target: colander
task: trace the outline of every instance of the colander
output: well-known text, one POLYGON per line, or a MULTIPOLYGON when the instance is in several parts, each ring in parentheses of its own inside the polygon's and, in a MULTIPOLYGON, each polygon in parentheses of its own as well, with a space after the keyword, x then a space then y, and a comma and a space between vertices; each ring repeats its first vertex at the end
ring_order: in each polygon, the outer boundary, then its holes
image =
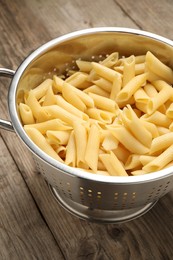
POLYGON ((103 176, 89 173, 65 165, 48 156, 33 143, 26 134, 23 128, 19 118, 16 104, 25 89, 33 88, 39 84, 46 78, 51 78, 54 74, 59 75, 68 73, 69 69, 74 69, 76 59, 90 60, 99 60, 102 56, 117 51, 122 55, 126 56, 131 54, 138 55, 144 54, 148 51, 152 52, 161 60, 173 68, 173 42, 163 37, 144 31, 134 29, 111 27, 96 28, 87 29, 71 33, 54 39, 40 47, 26 58, 19 67, 16 72, 6 69, 0 69, 1 76, 9 76, 13 77, 10 86, 8 96, 8 104, 11 122, 0 119, 0 127, 8 130, 15 131, 19 137, 33 154, 33 158, 38 170, 46 180, 55 198, 63 207, 76 216, 88 220, 107 223, 117 223, 134 219, 140 216, 150 210, 158 200, 172 189, 173 185, 173 166, 159 171, 144 175, 138 176, 121 177, 117 176, 103 176))

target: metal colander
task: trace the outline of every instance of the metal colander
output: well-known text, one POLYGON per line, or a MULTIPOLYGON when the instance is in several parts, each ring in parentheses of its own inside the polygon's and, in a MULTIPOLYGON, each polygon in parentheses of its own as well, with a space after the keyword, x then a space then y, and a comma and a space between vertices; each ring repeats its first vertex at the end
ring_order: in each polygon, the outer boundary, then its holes
MULTIPOLYGON (((75 32, 62 36, 47 43, 39 48, 25 59, 16 72, 13 77, 9 91, 9 109, 12 123, 2 120, 0 122, 2 127, 9 130, 13 128, 22 140, 31 151, 38 170, 46 180, 50 187, 50 190, 61 205, 73 214, 81 218, 100 222, 115 223, 121 222, 133 219, 140 216, 148 211, 160 198, 171 190, 173 186, 173 167, 149 174, 138 176, 121 177, 117 176, 105 176, 97 175, 82 171, 65 165, 51 158, 37 147, 28 137, 24 131, 17 112, 16 103, 22 94, 24 90, 34 88, 46 78, 52 78, 52 74, 60 75, 68 73, 68 70, 73 69, 76 60, 80 58, 84 60, 99 60, 99 58, 116 51, 125 56, 146 54, 147 51, 151 51, 160 59, 173 68, 173 42, 160 36, 143 31, 133 29, 121 28, 95 28, 75 32)), ((4 75, 8 71, 1 70, 4 75)))

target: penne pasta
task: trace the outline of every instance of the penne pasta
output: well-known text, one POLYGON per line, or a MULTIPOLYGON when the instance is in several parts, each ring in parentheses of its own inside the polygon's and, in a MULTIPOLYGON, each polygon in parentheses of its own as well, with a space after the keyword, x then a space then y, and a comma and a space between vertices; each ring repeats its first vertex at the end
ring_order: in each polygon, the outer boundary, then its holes
POLYGON ((114 113, 107 111, 106 111, 99 109, 95 108, 91 108, 86 111, 86 112, 89 117, 97 120, 106 124, 111 124, 114 119, 116 115, 114 113))
POLYGON ((37 146, 51 157, 71 167, 77 168, 92 174, 111 176, 137 176, 160 170, 173 165, 173 146, 172 142, 173 138, 173 89, 171 85, 173 82, 173 70, 170 68, 149 51, 144 55, 132 55, 119 57, 119 52, 114 52, 110 54, 97 55, 91 59, 93 61, 77 60, 72 70, 66 70, 64 75, 54 75, 52 79, 47 79, 33 89, 21 90, 17 97, 18 110, 25 132, 37 146), (99 63, 93 60, 100 58, 99 63))
POLYGON ((63 162, 63 161, 58 155, 47 141, 46 139, 37 129, 29 127, 24 127, 25 130, 28 135, 31 139, 40 149, 53 158, 61 162, 63 162))
POLYGON ((74 167, 76 166, 76 148, 75 143, 74 130, 72 130, 70 135, 67 146, 66 147, 66 156, 65 161, 66 165, 74 167))
POLYGON ((33 124, 25 125, 25 128, 29 127, 37 129, 38 131, 44 135, 49 130, 55 131, 59 131, 72 130, 72 127, 66 124, 66 123, 59 119, 51 119, 53 120, 49 120, 45 122, 37 123, 33 124))
POLYGON ((115 76, 118 72, 115 71, 115 70, 108 68, 101 64, 94 62, 92 62, 93 70, 100 76, 112 82, 114 81, 115 76))
POLYGON ((42 106, 47 106, 56 104, 56 98, 52 89, 52 86, 48 87, 48 88, 44 97, 44 102, 43 100, 42 106))
POLYGON ((76 63, 80 71, 89 73, 92 69, 92 65, 90 61, 76 60, 76 63))
MULTIPOLYGON (((93 83, 105 91, 108 91, 106 92, 110 93, 112 88, 112 83, 109 81, 103 78, 97 76, 94 80, 92 80, 93 83)), ((120 74, 117 74, 116 74, 115 77, 116 78, 118 77, 116 76, 120 74)))
POLYGON ((109 128, 111 132, 119 141, 126 149, 133 153, 138 154, 145 154, 149 152, 149 149, 136 139, 123 125, 119 125, 119 126, 109 128))
POLYGON ((131 79, 135 77, 135 56, 133 55, 125 59, 124 60, 123 76, 122 86, 124 87, 131 79))
POLYGON ((148 103, 150 99, 150 98, 144 90, 145 89, 141 88, 139 89, 134 93, 134 97, 135 101, 141 104, 143 103, 148 105, 148 103))
POLYGON ((122 76, 121 78, 120 74, 119 74, 115 75, 115 76, 112 86, 110 95, 110 99, 115 100, 122 87, 122 76))
POLYGON ((118 94, 116 100, 119 102, 126 101, 131 98, 134 93, 146 82, 147 78, 147 73, 146 73, 136 76, 129 81, 123 89, 121 89, 121 90, 118 94))
POLYGON ((111 154, 100 154, 99 157, 105 166, 109 174, 113 176, 117 175, 120 176, 127 176, 127 174, 122 164, 118 159, 114 153, 112 152, 109 153, 111 154))
POLYGON ((167 101, 168 101, 172 94, 173 97, 173 91, 172 87, 171 87, 163 82, 161 81, 155 81, 157 82, 153 82, 153 84, 154 86, 159 84, 163 84, 163 86, 159 93, 153 97, 149 100, 147 106, 147 110, 148 114, 152 114, 154 112, 167 101))
POLYGON ((86 113, 84 113, 80 110, 78 109, 74 106, 66 101, 62 96, 58 95, 56 97, 56 104, 70 113, 71 113, 76 116, 84 120, 88 120, 89 118, 86 113))
POLYGON ((88 136, 88 141, 86 146, 85 157, 85 161, 88 165, 93 171, 93 172, 97 172, 98 164, 99 145, 100 143, 100 132, 98 126, 95 124, 93 124, 90 129, 88 136))
POLYGON ((173 104, 172 102, 168 108, 167 108, 166 112, 166 116, 169 118, 173 119, 173 104))
POLYGON ((32 90, 32 92, 36 99, 38 100, 44 96, 45 96, 46 93, 49 87, 50 88, 52 85, 53 80, 49 79, 47 79, 44 81, 38 86, 32 90))
POLYGON ((46 130, 46 135, 48 139, 49 144, 65 145, 67 145, 69 139, 70 133, 69 131, 56 131, 48 130, 47 132, 46 130))
POLYGON ((23 103, 20 103, 19 106, 19 110, 22 121, 24 125, 27 124, 34 124, 35 122, 35 121, 31 108, 27 105, 23 103))
POLYGON ((94 100, 94 104, 97 108, 111 112, 115 113, 116 115, 117 113, 119 108, 116 102, 108 98, 104 97, 101 96, 93 93, 89 93, 89 96, 94 100))
POLYGON ((173 132, 169 132, 165 134, 164 134, 153 139, 152 143, 151 144, 150 150, 150 154, 154 154, 153 153, 167 149, 173 142, 173 132))
POLYGON ((139 159, 140 159, 140 155, 135 154, 131 154, 128 158, 125 164, 125 170, 130 170, 134 169, 141 168, 141 163, 139 159))
POLYGON ((155 56, 149 51, 146 54, 146 62, 147 66, 149 69, 150 70, 154 73, 162 78, 166 81, 172 84, 173 82, 173 71, 167 66, 163 63, 155 56))
POLYGON ((125 106, 121 115, 125 126, 131 131, 138 141, 139 141, 144 145, 147 147, 150 147, 152 139, 152 137, 151 133, 147 130, 143 124, 141 124, 140 120, 137 116, 135 112, 133 110, 130 105, 127 105, 127 109, 125 106))
POLYGON ((85 168, 89 168, 86 165, 85 158, 85 154, 87 143, 87 131, 85 127, 80 123, 78 121, 74 121, 73 124, 74 134, 76 149, 76 163, 77 167, 85 168))
POLYGON ((158 171, 165 167, 167 164, 173 161, 173 145, 172 145, 166 149, 166 150, 153 160, 147 164, 142 168, 144 171, 149 172, 158 171))
POLYGON ((96 85, 93 85, 89 87, 84 90, 85 93, 92 93, 105 97, 109 98, 110 94, 106 91, 96 85))
POLYGON ((87 82, 88 75, 85 73, 80 72, 76 72, 73 74, 64 81, 72 85, 73 85, 73 86, 78 88, 81 89, 85 88, 86 84, 89 84, 89 82, 87 82))

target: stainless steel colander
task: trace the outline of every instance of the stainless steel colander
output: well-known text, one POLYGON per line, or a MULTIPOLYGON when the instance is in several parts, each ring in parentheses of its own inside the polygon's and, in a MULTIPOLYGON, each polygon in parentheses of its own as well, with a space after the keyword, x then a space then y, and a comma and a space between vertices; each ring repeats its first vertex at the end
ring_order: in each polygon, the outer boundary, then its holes
POLYGON ((60 204, 69 211, 80 218, 101 222, 114 223, 130 220, 140 216, 148 211, 160 198, 171 190, 173 186, 173 167, 149 174, 140 176, 119 177, 113 176, 108 177, 89 173, 65 165, 57 161, 50 157, 38 148, 29 138, 24 131, 18 115, 16 103, 25 89, 34 88, 46 78, 51 78, 54 74, 58 75, 67 73, 69 69, 73 69, 74 61, 80 58, 87 60, 97 60, 102 56, 117 51, 124 56, 133 54, 138 55, 145 54, 148 50, 154 53, 160 59, 173 68, 173 42, 160 36, 147 32, 133 29, 121 28, 102 28, 96 28, 79 31, 62 36, 43 45, 27 57, 22 63, 16 72, 6 69, 0 69, 0 74, 4 76, 13 76, 9 90, 8 101, 11 122, 0 119, 0 127, 9 130, 14 130, 32 153, 37 167, 49 185, 51 191, 60 204))

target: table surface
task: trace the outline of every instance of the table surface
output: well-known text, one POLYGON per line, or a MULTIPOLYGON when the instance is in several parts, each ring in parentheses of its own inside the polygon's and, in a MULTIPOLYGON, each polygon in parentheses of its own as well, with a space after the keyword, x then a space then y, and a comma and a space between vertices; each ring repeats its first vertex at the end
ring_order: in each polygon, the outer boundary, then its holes
MULTIPOLYGON (((137 219, 123 224, 105 224, 91 223, 73 216, 61 207, 54 199, 41 175, 37 172, 30 153, 15 134, 1 129, 0 134, 0 259, 4 260, 21 259, 41 259, 66 259, 70 260, 83 259, 115 259, 122 260, 131 259, 135 260, 142 259, 173 259, 173 190, 164 196, 148 213, 137 219)), ((90 0, 85 1, 79 0, 51 0, 47 1, 41 0, 18 0, 14 1, 8 0, 0 0, 0 66, 16 70, 24 58, 35 49, 44 43, 63 34, 80 29, 103 26, 113 26, 135 28, 141 29, 162 35, 173 40, 172 22, 173 18, 173 0, 143 0, 139 1, 129 0, 100 0, 96 1, 90 0)), ((1 78, 0 85, 0 118, 9 119, 7 103, 7 95, 10 79, 1 78)))

